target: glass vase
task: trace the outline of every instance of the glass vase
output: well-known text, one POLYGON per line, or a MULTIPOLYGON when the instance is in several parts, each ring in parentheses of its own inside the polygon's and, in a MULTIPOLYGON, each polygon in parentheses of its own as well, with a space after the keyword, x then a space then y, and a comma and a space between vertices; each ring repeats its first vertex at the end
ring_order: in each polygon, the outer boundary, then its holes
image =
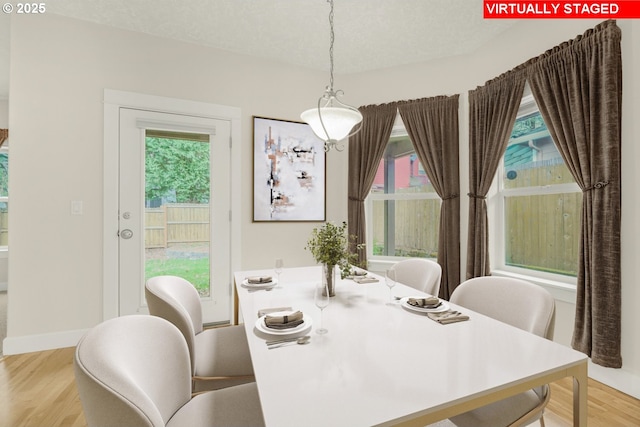
POLYGON ((329 292, 329 296, 331 297, 335 296, 335 265, 322 264, 322 276, 323 284, 329 292))

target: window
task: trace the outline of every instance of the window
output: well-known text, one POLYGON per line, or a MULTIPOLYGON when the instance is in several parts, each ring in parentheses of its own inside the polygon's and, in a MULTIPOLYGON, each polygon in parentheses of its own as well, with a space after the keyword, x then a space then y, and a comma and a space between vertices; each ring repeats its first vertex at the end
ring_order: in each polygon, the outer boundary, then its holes
POLYGON ((367 216, 367 247, 369 259, 389 257, 437 257, 440 208, 441 201, 430 182, 418 158, 411 141, 403 128, 400 133, 395 128, 379 166, 375 179, 366 202, 367 216))
POLYGON ((532 95, 525 92, 509 142, 497 174, 498 202, 496 213, 498 235, 503 234, 498 240, 496 268, 532 276, 545 277, 563 281, 577 274, 579 250, 582 193, 565 164, 552 139, 532 95))
POLYGON ((0 150, 0 249, 7 249, 8 245, 8 206, 9 202, 8 193, 8 176, 9 156, 7 147, 2 147, 0 150))

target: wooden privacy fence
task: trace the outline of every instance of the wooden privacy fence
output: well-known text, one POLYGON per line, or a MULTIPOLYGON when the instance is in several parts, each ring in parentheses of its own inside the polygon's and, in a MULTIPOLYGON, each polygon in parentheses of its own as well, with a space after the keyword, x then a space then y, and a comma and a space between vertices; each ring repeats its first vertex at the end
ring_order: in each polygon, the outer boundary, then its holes
POLYGON ((510 265, 547 271, 555 273, 573 275, 577 273, 579 249, 581 206, 582 192, 557 194, 507 197, 505 201, 505 264, 510 265))
MULTIPOLYGON (((578 191, 558 194, 539 194, 511 196, 505 198, 505 263, 509 265, 569 275, 576 275, 578 265, 582 193, 578 191)), ((394 248, 396 256, 437 256, 440 215, 440 200, 400 200, 386 202, 395 203, 394 248)), ((517 172, 515 178, 504 182, 506 188, 510 189, 574 183, 573 178, 564 163, 553 161, 526 168, 513 168, 517 172)), ((385 237, 385 201, 380 200, 373 203, 373 235, 374 255, 377 247, 384 246, 385 237)), ((490 230, 490 239, 495 239, 495 231, 490 230)))
MULTIPOLYGON (((575 275, 577 271, 582 192, 544 195, 517 196, 507 197, 505 201, 505 264, 563 274, 575 275)), ((417 201, 395 201, 395 256, 437 256, 440 208, 440 200, 419 200, 417 201)), ((385 203, 382 201, 373 203, 373 215, 374 245, 384 245, 385 215, 385 203)))
POLYGON ((394 225, 395 253, 390 255, 403 256, 423 256, 433 257, 437 256, 440 209, 441 199, 424 199, 417 200, 377 201, 373 203, 373 245, 383 245, 385 238, 385 224, 386 220, 385 209, 385 203, 395 203, 394 211, 395 219, 394 225))
POLYGON ((210 227, 209 220, 210 216, 208 204, 165 204, 158 208, 149 208, 145 209, 145 248, 165 248, 172 244, 181 243, 208 242, 210 239, 210 227))
MULTIPOLYGON (((565 193, 540 195, 524 195, 505 197, 505 264, 569 275, 577 275, 581 226, 582 192, 578 191, 565 193)), ((512 168, 516 178, 504 180, 505 188, 510 189, 576 183, 565 164, 558 159, 551 159, 550 161, 540 162, 536 167, 512 168)))

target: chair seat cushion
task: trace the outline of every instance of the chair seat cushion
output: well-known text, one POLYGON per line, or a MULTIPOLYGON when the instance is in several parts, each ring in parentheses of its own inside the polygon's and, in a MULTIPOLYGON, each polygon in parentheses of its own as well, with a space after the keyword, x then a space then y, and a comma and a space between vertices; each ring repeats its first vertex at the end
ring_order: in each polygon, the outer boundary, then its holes
POLYGON ((186 426, 193 427, 255 427, 264 426, 264 422, 256 383, 249 383, 241 385, 204 393, 197 395, 177 411, 165 426, 170 427, 182 427, 186 426))
MULTIPOLYGON (((450 418, 454 425, 460 427, 495 427, 508 426, 525 414, 543 403, 541 399, 533 390, 529 390, 519 394, 459 415, 454 417, 450 418)), ((542 410, 539 415, 531 419, 531 423, 542 416, 542 410)))
POLYGON ((207 377, 216 376, 230 376, 253 375, 254 373, 244 327, 240 325, 234 326, 206 329, 195 336, 195 375, 207 377))

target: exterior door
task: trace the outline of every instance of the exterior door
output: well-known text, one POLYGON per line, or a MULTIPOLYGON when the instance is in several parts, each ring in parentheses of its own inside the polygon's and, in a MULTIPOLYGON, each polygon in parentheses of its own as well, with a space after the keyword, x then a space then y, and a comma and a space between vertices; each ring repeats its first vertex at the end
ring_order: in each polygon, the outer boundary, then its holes
POLYGON ((199 292, 203 307, 203 320, 206 324, 230 321, 230 294, 229 289, 230 267, 230 122, 226 120, 121 108, 119 120, 119 314, 148 313, 144 292, 145 279, 158 275, 176 275, 189 280, 199 292))

